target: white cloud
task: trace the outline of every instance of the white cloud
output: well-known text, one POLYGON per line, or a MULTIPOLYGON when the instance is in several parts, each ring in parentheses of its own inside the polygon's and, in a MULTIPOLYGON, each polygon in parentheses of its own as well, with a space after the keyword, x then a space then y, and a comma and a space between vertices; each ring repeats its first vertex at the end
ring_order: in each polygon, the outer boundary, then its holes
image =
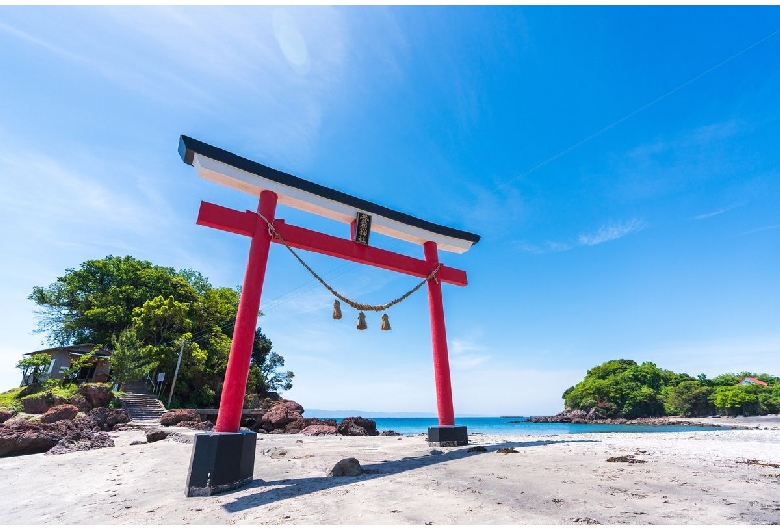
POLYGON ((632 219, 624 222, 609 222, 603 225, 593 233, 580 235, 578 241, 581 245, 592 246, 604 243, 624 237, 630 234, 641 230, 647 228, 648 224, 638 219, 632 219))
POLYGON ((525 242, 519 242, 515 244, 516 248, 523 252, 534 254, 541 254, 555 252, 563 252, 579 246, 594 246, 618 239, 647 228, 649 224, 642 220, 634 218, 623 222, 615 222, 611 221, 604 224, 594 232, 581 234, 575 242, 563 242, 547 241, 540 245, 536 245, 525 242))

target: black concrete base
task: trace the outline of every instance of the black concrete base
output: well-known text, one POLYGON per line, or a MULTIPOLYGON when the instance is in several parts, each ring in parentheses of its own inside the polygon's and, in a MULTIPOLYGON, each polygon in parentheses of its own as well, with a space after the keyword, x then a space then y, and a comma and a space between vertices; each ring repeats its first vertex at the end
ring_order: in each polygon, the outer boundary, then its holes
POLYGON ((467 426, 436 426, 428 428, 428 438, 429 446, 447 447, 468 445, 467 426))
POLYGON ((253 432, 240 432, 238 433, 204 433, 195 435, 189 471, 185 493, 187 497, 198 496, 206 496, 238 488, 252 481, 254 465, 257 434, 253 432))

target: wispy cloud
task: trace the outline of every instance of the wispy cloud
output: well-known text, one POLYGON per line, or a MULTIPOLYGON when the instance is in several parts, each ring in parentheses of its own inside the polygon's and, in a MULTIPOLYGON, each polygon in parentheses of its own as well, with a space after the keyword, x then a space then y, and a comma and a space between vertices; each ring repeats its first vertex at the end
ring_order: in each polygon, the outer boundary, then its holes
POLYGON ((609 222, 603 225, 593 233, 580 235, 578 241, 581 245, 590 246, 597 245, 625 237, 630 234, 647 228, 648 224, 638 219, 633 219, 623 222, 609 222))
POLYGON ((612 188, 621 199, 645 199, 669 194, 700 186, 703 182, 712 181, 732 174, 743 166, 740 151, 734 149, 732 144, 750 132, 750 125, 740 120, 712 124, 660 137, 615 156, 613 172, 618 178, 618 185, 612 188))
POLYGON ((453 369, 458 370, 471 369, 484 364, 491 358, 486 347, 477 341, 460 338, 450 340, 450 363, 453 369))
POLYGON ((780 224, 776 225, 772 225, 755 229, 743 232, 737 235, 746 235, 764 231, 769 230, 780 228, 780 224))
POLYGON ((566 251, 572 248, 571 244, 549 241, 548 241, 540 245, 534 245, 529 243, 523 242, 517 244, 518 249, 524 252, 534 254, 541 254, 566 251))
POLYGON ((237 8, 205 7, 108 7, 68 10, 68 16, 63 18, 61 10, 46 8, 6 12, 0 31, 19 40, 22 45, 43 50, 68 63, 91 80, 101 78, 114 85, 118 95, 130 91, 134 98, 139 94, 152 104, 198 112, 197 125, 206 120, 228 123, 245 134, 249 149, 262 155, 285 159, 293 164, 307 160, 326 112, 343 96, 349 36, 345 17, 340 10, 328 7, 286 7, 256 6, 237 8), (237 99, 246 103, 237 107, 234 103, 237 99), (275 127, 262 126, 271 121, 275 127))
POLYGON ((581 246, 594 246, 625 237, 633 233, 643 230, 650 226, 647 222, 635 218, 625 221, 617 222, 611 221, 604 224, 595 231, 579 235, 575 241, 565 242, 546 241, 544 244, 532 244, 525 242, 517 243, 516 248, 523 252, 535 254, 540 254, 566 251, 581 246))
POLYGON ((715 211, 697 215, 692 218, 695 220, 702 220, 714 217, 730 211, 734 209, 744 205, 744 203, 740 204, 737 204, 726 207, 715 211))

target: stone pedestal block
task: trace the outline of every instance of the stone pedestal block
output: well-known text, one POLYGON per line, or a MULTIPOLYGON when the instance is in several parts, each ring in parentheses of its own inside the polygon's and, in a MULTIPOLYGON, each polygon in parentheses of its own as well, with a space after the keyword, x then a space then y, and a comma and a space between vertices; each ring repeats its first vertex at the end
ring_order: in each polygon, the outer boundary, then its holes
POLYGON ((428 438, 429 446, 447 447, 468 445, 467 426, 435 426, 428 428, 428 438))
POLYGON ((253 473, 257 435, 253 432, 225 433, 201 433, 195 436, 185 494, 189 497, 196 496, 205 496, 236 489, 253 481, 253 473))

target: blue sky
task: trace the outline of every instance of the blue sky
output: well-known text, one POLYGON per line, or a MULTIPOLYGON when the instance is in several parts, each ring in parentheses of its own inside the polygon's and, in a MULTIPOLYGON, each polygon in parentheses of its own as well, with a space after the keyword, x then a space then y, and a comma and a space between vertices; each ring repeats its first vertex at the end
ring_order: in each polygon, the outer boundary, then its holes
MULTIPOLYGON (((483 240, 463 255, 441 253, 443 263, 468 271, 469 287, 443 287, 456 414, 550 414, 562 409, 561 393, 593 366, 615 357, 654 362, 667 369, 711 376, 741 370, 780 374, 780 32, 780 7, 398 7, 220 8, 0 7, 0 376, 4 389, 17 385, 21 373, 13 367, 23 352, 42 348, 29 293, 86 260, 128 254, 160 265, 201 270, 217 287, 240 285, 249 244, 245 238, 194 225, 200 199, 242 210, 256 207, 254 198, 198 178, 177 154, 178 135, 185 134, 281 170, 424 219, 480 234, 483 240)), ((389 312, 393 332, 379 332, 379 315, 369 314, 369 331, 357 332, 351 310, 341 322, 330 319, 332 299, 281 246, 272 247, 259 323, 297 376, 287 396, 310 408, 434 412, 435 404, 427 299, 423 290, 389 312)), ((308 253, 305 258, 339 290, 363 302, 381 304, 412 288, 417 279, 308 253)), ((347 226, 280 206, 278 216, 292 223, 347 237, 347 226)), ((371 244, 421 257, 422 248, 374 234, 371 244)))

